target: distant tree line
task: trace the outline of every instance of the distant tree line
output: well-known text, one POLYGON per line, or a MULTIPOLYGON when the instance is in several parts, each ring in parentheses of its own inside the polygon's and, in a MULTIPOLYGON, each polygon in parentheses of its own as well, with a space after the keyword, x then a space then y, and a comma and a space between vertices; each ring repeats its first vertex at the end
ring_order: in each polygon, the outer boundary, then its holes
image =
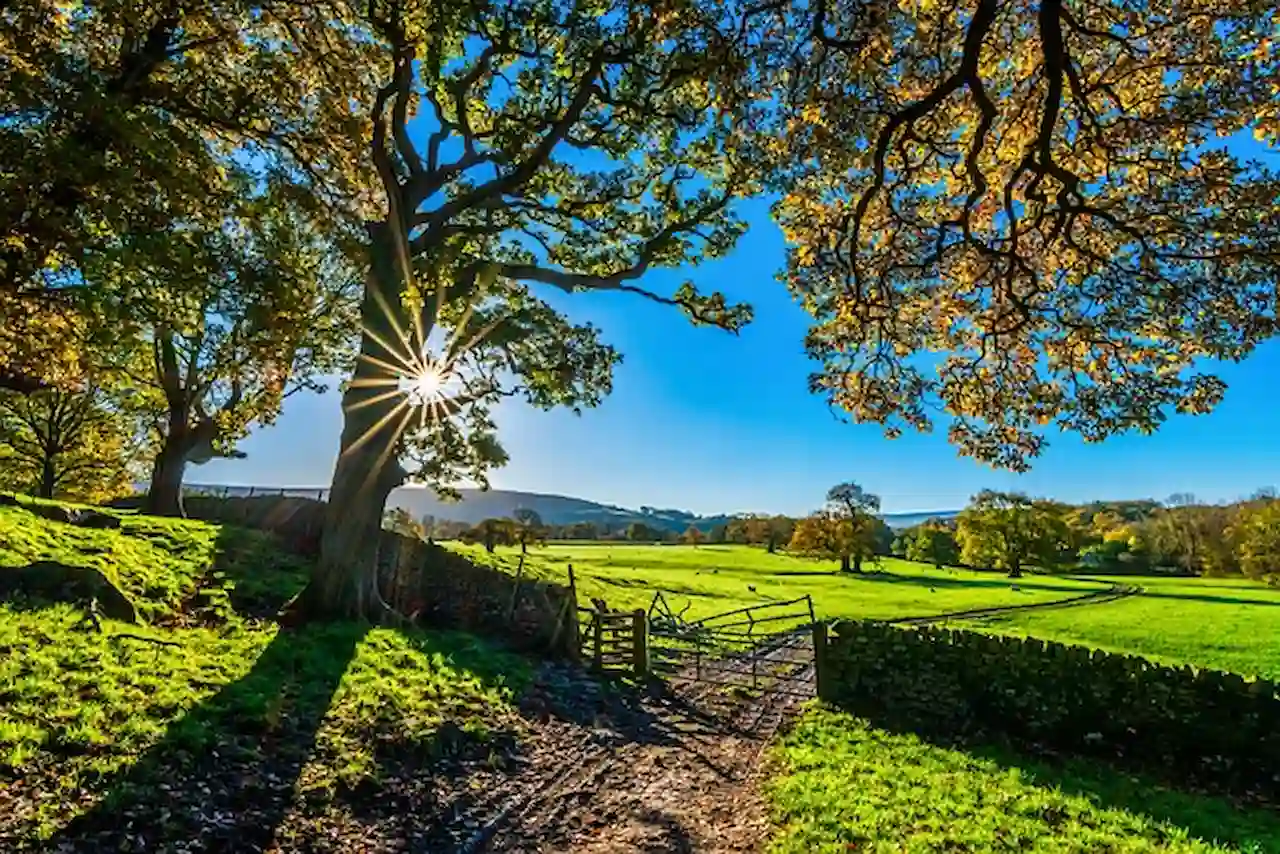
POLYGON ((759 545, 772 552, 784 547, 790 542, 798 520, 787 516, 749 515, 702 527, 690 525, 682 532, 638 521, 615 525, 591 521, 581 521, 565 524, 544 523, 536 512, 528 509, 518 509, 509 517, 492 517, 473 523, 437 518, 429 514, 418 519, 402 508, 392 508, 384 515, 384 527, 406 535, 425 539, 454 540, 485 545, 489 547, 522 545, 527 546, 546 541, 628 542, 637 543, 759 545))
POLYGON ((1188 575, 1241 576, 1280 585, 1280 497, 1270 488, 1238 502, 1215 504, 1198 501, 1192 494, 1176 494, 1165 500, 1103 501, 1074 505, 1012 493, 985 491, 975 496, 968 507, 952 520, 933 519, 899 532, 892 549, 895 555, 940 566, 958 564, 975 568, 1002 570, 1015 579, 1031 566, 1044 571, 1081 570, 1114 573, 1175 572, 1188 575))
POLYGON ((636 521, 613 526, 585 520, 565 525, 545 524, 534 510, 516 510, 511 518, 489 518, 475 524, 432 518, 415 519, 401 508, 388 511, 386 526, 412 536, 481 544, 491 550, 499 546, 528 546, 549 541, 594 541, 699 545, 737 544, 838 562, 842 571, 859 573, 866 563, 891 555, 941 568, 951 566, 1000 571, 1015 579, 1030 569, 1047 572, 1077 570, 1116 573, 1175 572, 1190 575, 1243 576, 1280 585, 1280 495, 1265 489, 1242 501, 1226 504, 1206 504, 1185 493, 1165 500, 1100 501, 1078 506, 1014 492, 982 491, 954 518, 935 518, 895 532, 878 516, 879 498, 851 482, 831 487, 824 507, 805 517, 747 515, 703 528, 691 525, 682 533, 636 521))

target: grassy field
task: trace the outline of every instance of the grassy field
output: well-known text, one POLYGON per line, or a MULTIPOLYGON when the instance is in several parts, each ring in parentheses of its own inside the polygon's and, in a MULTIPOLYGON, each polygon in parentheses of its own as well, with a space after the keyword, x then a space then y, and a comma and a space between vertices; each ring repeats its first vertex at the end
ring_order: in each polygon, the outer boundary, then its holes
MULTIPOLYGON (((998 573, 945 570, 903 560, 885 559, 863 576, 839 573, 833 564, 740 546, 671 546, 553 543, 529 550, 525 571, 531 576, 567 582, 569 564, 573 565, 581 601, 599 597, 616 609, 646 608, 660 589, 673 608, 689 607, 685 618, 692 619, 740 607, 812 595, 819 618, 895 618, 932 615, 990 607, 1039 604, 1079 596, 1118 583, 1142 586, 1141 595, 1111 603, 1056 609, 1014 611, 978 620, 960 620, 957 625, 1004 633, 1021 634, 1148 656, 1172 664, 1188 664, 1280 679, 1280 591, 1248 580, 1153 577, 1084 577, 1030 576, 1013 583, 998 573)), ((476 560, 514 572, 519 558, 518 548, 500 548, 490 556, 481 547, 456 544, 450 546, 476 560)))
MULTIPOLYGON (((569 565, 573 565, 580 600, 601 597, 614 609, 646 608, 660 589, 674 609, 690 606, 685 618, 692 619, 737 608, 812 595, 819 618, 851 617, 884 618, 927 615, 1003 605, 1022 605, 1063 599, 1107 588, 1108 583, 1048 577, 1030 577, 1014 583, 998 574, 939 569, 890 557, 861 576, 840 573, 834 562, 822 562, 741 546, 671 546, 553 543, 529 550, 525 571, 532 576, 567 582, 569 565)), ((490 556, 480 546, 451 546, 475 560, 515 571, 519 549, 502 547, 490 556)))
POLYGON ((1178 793, 1086 762, 1053 767, 1001 751, 963 752, 929 744, 915 737, 876 730, 858 718, 824 709, 811 709, 773 751, 777 772, 767 789, 780 828, 769 849, 772 854, 962 852, 1047 852, 1066 854, 1165 852, 1240 852, 1244 854, 1271 854, 1280 850, 1280 817, 1265 810, 1242 810, 1219 798, 1178 793))
MULTIPOLYGON (((196 796, 227 810, 244 829, 269 833, 282 820, 283 802, 296 792, 317 812, 340 807, 352 791, 375 792, 391 764, 436 757, 442 724, 451 721, 450 738, 482 742, 511 721, 510 698, 530 673, 527 660, 497 651, 470 636, 422 631, 399 632, 341 623, 283 632, 268 619, 306 579, 306 565, 279 552, 264 535, 196 523, 127 517, 120 531, 85 530, 36 517, 24 510, 0 507, 0 570, 41 559, 99 567, 133 597, 147 623, 136 627, 107 621, 101 633, 82 625, 83 606, 12 599, 0 602, 0 838, 14 846, 54 834, 77 814, 91 827, 111 826, 134 812, 159 817, 181 796, 196 796), (164 644, 119 637, 126 630, 164 644)), ((169 829, 171 839, 187 831, 169 829)))
POLYGON ((1143 577, 1131 579, 1144 589, 1141 595, 1097 607, 1007 613, 973 623, 977 628, 1035 636, 1142 655, 1171 664, 1191 664, 1280 680, 1280 590, 1242 579, 1143 577))
MULTIPOLYGON (((485 751, 518 726, 512 702, 530 677, 530 662, 465 635, 424 631, 399 632, 343 623, 281 631, 270 618, 306 579, 306 564, 277 550, 267 537, 233 528, 127 516, 120 531, 87 530, 41 519, 21 509, 0 507, 0 569, 47 559, 98 567, 131 596, 144 620, 138 627, 107 622, 103 633, 84 626, 82 604, 0 599, 0 849, 66 839, 66 827, 115 828, 144 817, 193 814, 206 802, 216 806, 246 842, 281 825, 288 811, 302 809, 314 823, 353 813, 355 803, 402 803, 385 786, 423 778, 460 743, 485 751)), ((1211 798, 1175 793, 1096 766, 1051 767, 997 752, 960 752, 871 728, 856 718, 817 708, 773 751, 778 771, 768 789, 781 827, 772 847, 777 854, 815 851, 1280 852, 1280 820, 1211 798)), ((530 551, 528 575, 565 580, 573 564, 581 598, 603 597, 615 608, 647 607, 656 589, 693 617, 811 593, 821 617, 898 617, 1055 601, 1106 588, 1110 580, 1031 577, 1013 584, 1000 576, 887 561, 867 577, 840 575, 831 565, 740 547, 555 545, 530 551)), ((1119 603, 1014 613, 981 623, 988 630, 1022 632, 1252 672, 1276 673, 1280 591, 1229 581, 1139 579, 1148 593, 1119 603)), ((456 547, 477 560, 515 571, 518 551, 456 547)), ((199 828, 164 827, 167 839, 191 837, 199 828)))

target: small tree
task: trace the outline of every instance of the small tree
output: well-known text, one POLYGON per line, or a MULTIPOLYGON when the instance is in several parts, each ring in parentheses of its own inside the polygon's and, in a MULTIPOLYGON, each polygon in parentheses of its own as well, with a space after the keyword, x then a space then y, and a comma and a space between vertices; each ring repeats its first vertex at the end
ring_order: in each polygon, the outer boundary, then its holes
POLYGON ((875 553, 876 530, 874 513, 879 510, 880 499, 852 481, 832 486, 826 497, 827 505, 826 512, 833 524, 831 542, 839 545, 842 571, 860 572, 863 559, 875 553), (848 520, 848 526, 837 525, 838 520, 848 520))
POLYGON ((682 536, 682 541, 686 544, 696 547, 705 540, 705 535, 695 525, 690 525, 685 531, 682 536))
POLYGON ((502 518, 487 518, 473 528, 470 535, 472 540, 481 542, 488 553, 493 553, 497 545, 511 545, 515 540, 512 520, 502 518))
POLYGON ((1044 566, 1054 566, 1061 560, 1063 549, 1070 537, 1061 506, 1050 502, 1037 502, 1021 493, 996 492, 987 490, 975 495, 970 504, 958 517, 956 538, 961 547, 962 558, 966 564, 1006 570, 1009 578, 1020 578, 1026 565, 1032 561, 1044 566))
POLYGON ((839 560, 841 572, 851 572, 851 560, 856 557, 856 564, 860 570, 862 559, 872 555, 871 527, 858 520, 827 508, 797 521, 788 545, 788 551, 803 555, 828 559, 839 560))
POLYGON ((909 537, 903 536, 905 557, 909 560, 931 564, 940 569, 957 561, 959 552, 954 532, 943 526, 926 522, 916 527, 909 537))
POLYGON ((598 527, 595 523, 587 521, 581 521, 573 523, 567 527, 565 534, 567 539, 574 540, 592 541, 600 538, 600 532, 598 527))
POLYGON ((526 554, 529 543, 545 542, 546 532, 543 521, 538 513, 530 508, 517 508, 513 514, 515 536, 521 548, 521 553, 526 554))
POLYGON ((658 534, 646 524, 638 521, 629 524, 626 529, 625 533, 626 539, 636 542, 650 542, 659 538, 658 534))
POLYGON ((0 391, 0 483, 6 488, 48 499, 58 498, 95 504, 131 491, 135 466, 141 459, 145 444, 134 419, 110 402, 108 393, 91 385, 78 392, 53 387, 29 394, 0 391))

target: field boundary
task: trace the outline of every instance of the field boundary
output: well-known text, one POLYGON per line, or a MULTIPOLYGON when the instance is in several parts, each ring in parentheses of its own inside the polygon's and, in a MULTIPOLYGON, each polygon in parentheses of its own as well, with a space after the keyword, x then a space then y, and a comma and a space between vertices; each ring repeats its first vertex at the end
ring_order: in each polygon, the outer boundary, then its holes
POLYGON ((901 626, 925 625, 946 620, 959 619, 978 619, 1010 613, 1015 613, 1110 603, 1142 593, 1142 588, 1135 585, 1113 584, 1106 589, 1057 600, 1019 605, 997 606, 953 612, 949 612, 927 616, 895 618, 884 620, 873 620, 878 623, 901 626))

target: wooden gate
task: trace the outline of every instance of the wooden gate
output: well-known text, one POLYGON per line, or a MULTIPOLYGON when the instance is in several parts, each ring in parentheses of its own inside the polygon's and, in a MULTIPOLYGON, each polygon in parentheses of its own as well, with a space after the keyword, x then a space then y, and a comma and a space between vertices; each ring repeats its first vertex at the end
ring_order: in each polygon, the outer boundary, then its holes
POLYGON ((758 691, 812 697, 816 692, 816 668, 814 640, 816 621, 810 596, 741 608, 686 622, 681 613, 672 610, 661 592, 657 592, 648 611, 649 636, 645 645, 651 672, 672 681, 689 681, 719 685, 741 690, 758 691))
POLYGON ((584 658, 601 674, 644 676, 649 672, 648 638, 649 634, 648 619, 645 610, 618 611, 582 609, 588 618, 583 633, 584 658))

